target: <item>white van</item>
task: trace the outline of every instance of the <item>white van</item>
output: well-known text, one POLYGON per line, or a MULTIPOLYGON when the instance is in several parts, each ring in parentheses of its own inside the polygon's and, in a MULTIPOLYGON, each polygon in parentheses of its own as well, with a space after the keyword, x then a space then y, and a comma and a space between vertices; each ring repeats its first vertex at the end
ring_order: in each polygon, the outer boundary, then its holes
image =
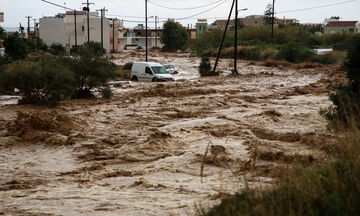
POLYGON ((174 81, 174 77, 167 72, 164 66, 158 63, 150 62, 134 62, 132 67, 131 74, 131 80, 136 81, 154 81, 152 82, 159 81, 174 81))

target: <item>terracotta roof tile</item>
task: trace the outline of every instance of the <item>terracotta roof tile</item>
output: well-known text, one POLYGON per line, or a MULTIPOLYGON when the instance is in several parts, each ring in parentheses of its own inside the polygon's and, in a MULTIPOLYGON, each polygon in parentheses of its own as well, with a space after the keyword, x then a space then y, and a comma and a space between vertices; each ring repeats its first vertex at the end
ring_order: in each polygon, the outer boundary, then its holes
POLYGON ((325 26, 355 26, 358 21, 332 21, 334 22, 330 22, 325 26))

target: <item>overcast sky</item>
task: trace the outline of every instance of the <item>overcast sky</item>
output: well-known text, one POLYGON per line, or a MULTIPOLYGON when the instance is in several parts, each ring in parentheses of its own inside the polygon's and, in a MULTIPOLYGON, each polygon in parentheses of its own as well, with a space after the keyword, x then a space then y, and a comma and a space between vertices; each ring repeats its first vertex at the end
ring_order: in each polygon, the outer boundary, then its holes
MULTIPOLYGON (((297 12, 280 13, 286 11, 314 7, 347 1, 345 0, 276 0, 276 7, 275 11, 278 12, 277 17, 297 18, 302 23, 321 23, 326 17, 335 16, 339 16, 344 20, 360 20, 360 0, 334 6, 297 12)), ((5 12, 5 22, 0 24, 2 27, 17 27, 20 22, 24 25, 28 25, 25 16, 31 15, 34 18, 38 19, 44 16, 52 16, 65 10, 37 0, 0 0, 0 12, 5 12)), ((144 20, 140 18, 135 17, 144 17, 144 5, 145 0, 91 0, 96 4, 91 6, 91 10, 99 9, 105 6, 108 10, 107 14, 126 16, 136 16, 134 17, 117 17, 120 19, 136 21, 134 22, 125 22, 125 27, 131 27, 137 25, 136 20, 144 20)), ((148 2, 148 16, 156 15, 162 19, 187 17, 205 11, 219 4, 214 4, 208 7, 191 10, 172 10, 161 8, 148 2)), ((248 8, 248 10, 239 12, 240 17, 248 15, 259 14, 263 14, 267 4, 271 3, 271 0, 239 0, 239 8, 248 8)), ((158 4, 179 8, 184 8, 200 6, 212 3, 219 0, 148 0, 158 4)), ((218 7, 194 18, 208 18, 210 23, 217 17, 227 17, 231 4, 232 0, 225 0, 225 2, 218 7)), ((81 9, 81 3, 87 0, 48 0, 58 4, 65 5, 70 8, 81 9)), ((184 25, 196 23, 196 19, 188 19, 179 21, 184 25)), ((154 24, 149 24, 151 28, 154 24)), ((33 20, 30 25, 33 26, 33 20)), ((153 18, 148 19, 153 21, 153 18)))

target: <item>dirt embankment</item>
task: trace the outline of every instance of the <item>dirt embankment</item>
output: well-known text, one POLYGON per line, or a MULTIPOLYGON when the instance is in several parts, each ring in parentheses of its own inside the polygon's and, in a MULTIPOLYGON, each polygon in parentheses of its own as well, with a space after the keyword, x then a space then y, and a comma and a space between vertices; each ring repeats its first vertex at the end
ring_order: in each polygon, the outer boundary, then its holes
MULTIPOLYGON (((194 204, 210 206, 226 194, 235 192, 245 186, 241 179, 246 179, 248 186, 255 187, 272 184, 278 176, 278 169, 293 164, 306 164, 328 160, 327 152, 336 150, 334 139, 326 130, 326 122, 318 113, 319 109, 329 107, 328 95, 332 90, 331 86, 343 78, 343 73, 332 66, 327 67, 279 68, 254 65, 240 61, 240 76, 225 76, 195 79, 199 59, 190 56, 173 54, 165 58, 158 53, 150 57, 156 61, 164 61, 168 58, 181 63, 184 72, 178 77, 189 76, 193 80, 170 83, 135 83, 115 88, 115 97, 110 100, 68 100, 55 109, 13 105, 0 107, 0 214, 21 215, 179 215, 194 214, 194 204)), ((113 61, 135 61, 142 56, 134 53, 126 53, 113 61)), ((231 60, 221 60, 219 67, 231 71, 231 60)))

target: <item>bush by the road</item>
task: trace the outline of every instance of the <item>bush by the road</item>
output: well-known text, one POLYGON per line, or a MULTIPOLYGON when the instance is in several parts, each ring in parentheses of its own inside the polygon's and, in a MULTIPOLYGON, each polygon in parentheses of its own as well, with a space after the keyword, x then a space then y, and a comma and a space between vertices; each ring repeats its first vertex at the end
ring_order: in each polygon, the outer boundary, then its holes
POLYGON ((100 92, 102 96, 102 98, 107 99, 111 99, 113 95, 113 93, 110 87, 111 86, 106 86, 102 88, 101 87, 100 92))
POLYGON ((82 56, 96 56, 98 57, 103 56, 106 52, 106 51, 101 45, 101 43, 96 42, 92 41, 84 43, 82 46, 79 46, 75 53, 75 55, 82 56))
MULTIPOLYGON (((92 89, 98 89, 103 93, 104 97, 111 97, 111 89, 106 87, 109 80, 116 77, 116 65, 111 62, 106 58, 100 55, 97 49, 85 47, 76 55, 72 57, 61 56, 54 56, 49 54, 35 53, 24 60, 19 60, 1 67, 0 76, 0 91, 11 91, 15 88, 19 89, 23 97, 20 103, 35 104, 37 105, 42 104, 56 105, 62 100, 70 98, 86 98, 93 97, 93 93, 92 89)), ((6 61, 6 58, 1 58, 0 61, 6 61)))
POLYGON ((19 103, 41 105, 39 104, 57 105, 59 101, 70 97, 74 91, 73 85, 74 81, 74 74, 70 69, 63 65, 58 63, 59 59, 54 57, 46 56, 38 57, 23 60, 19 60, 8 65, 7 69, 0 74, 0 85, 5 90, 11 91, 15 88, 19 89, 22 95, 22 99, 19 103))
POLYGON ((74 72, 75 76, 76 93, 74 94, 74 98, 87 98, 94 97, 90 89, 106 86, 108 80, 116 77, 116 65, 110 61, 106 58, 101 56, 96 56, 100 53, 92 53, 92 50, 85 48, 83 51, 80 47, 78 55, 71 58, 66 59, 74 72))
POLYGON ((354 131, 348 136, 339 141, 339 153, 335 154, 336 160, 324 165, 316 165, 306 168, 298 168, 282 170, 280 179, 275 187, 261 190, 246 188, 235 195, 222 200, 221 204, 214 207, 208 212, 200 209, 198 213, 208 216, 239 216, 247 215, 270 216, 307 215, 326 215, 330 216, 351 215, 360 215, 360 186, 358 183, 360 176, 360 163, 359 159, 360 149, 360 140, 359 131, 354 131))
POLYGON ((50 50, 51 54, 56 55, 65 55, 66 53, 66 48, 59 43, 54 43, 50 46, 50 50))
POLYGON ((288 43, 280 47, 279 52, 277 56, 278 59, 283 59, 287 61, 295 63, 300 62, 302 62, 311 58, 314 54, 314 52, 310 49, 299 43, 293 42, 288 42, 288 43))
POLYGON ((45 51, 47 51, 48 48, 41 39, 37 38, 32 39, 31 41, 20 37, 21 36, 17 33, 10 34, 2 33, 3 41, 4 39, 4 44, 6 51, 6 55, 10 57, 14 60, 25 59, 30 52, 45 51))
POLYGON ((360 35, 354 38, 351 48, 348 50, 348 55, 345 62, 345 66, 347 73, 348 85, 338 85, 336 88, 336 92, 330 96, 330 100, 333 102, 333 106, 326 111, 321 112, 329 121, 329 127, 337 129, 360 128, 360 60, 360 35))
POLYGON ((201 62, 199 66, 199 72, 201 76, 207 76, 207 74, 209 74, 211 70, 211 66, 210 61, 208 57, 203 57, 201 60, 201 62))

